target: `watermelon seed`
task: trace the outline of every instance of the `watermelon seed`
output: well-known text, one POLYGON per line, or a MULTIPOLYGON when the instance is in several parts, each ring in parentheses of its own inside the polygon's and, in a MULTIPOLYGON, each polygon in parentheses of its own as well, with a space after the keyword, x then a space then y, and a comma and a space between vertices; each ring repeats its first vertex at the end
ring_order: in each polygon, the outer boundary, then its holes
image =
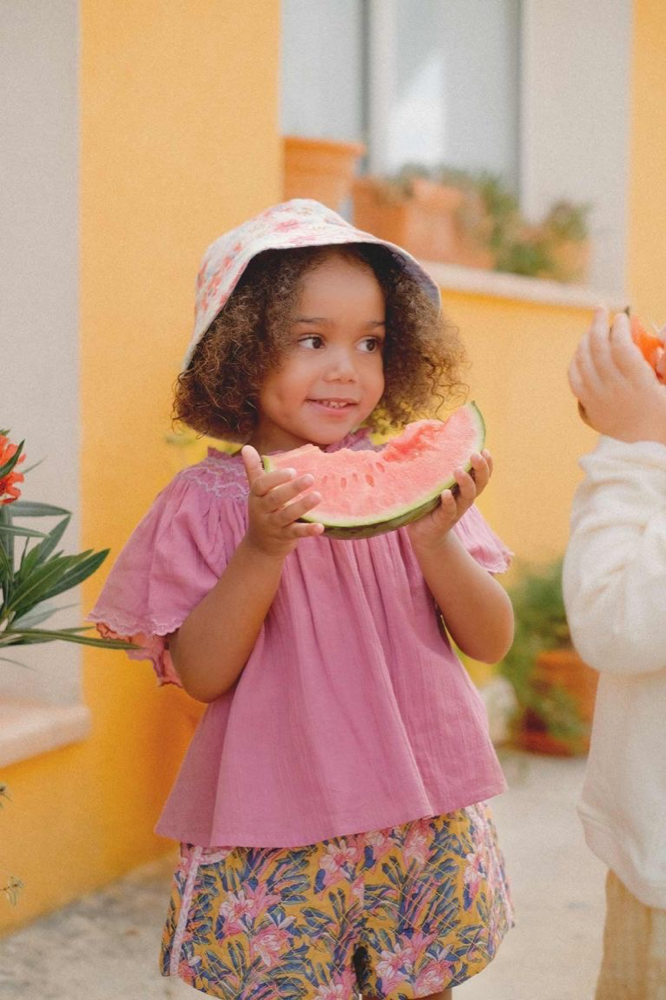
POLYGON ((365 475, 365 479, 367 483, 371 486, 375 486, 375 481, 373 476, 369 473, 365 475))
POLYGON ((347 485, 347 481, 346 477, 342 477, 340 481, 340 485, 341 489, 346 489, 347 485))

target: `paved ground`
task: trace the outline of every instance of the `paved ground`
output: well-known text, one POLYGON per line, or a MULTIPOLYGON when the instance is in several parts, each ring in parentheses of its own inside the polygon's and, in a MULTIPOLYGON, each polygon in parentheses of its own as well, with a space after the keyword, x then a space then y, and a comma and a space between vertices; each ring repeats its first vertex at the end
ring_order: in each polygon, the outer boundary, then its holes
MULTIPOLYGON (((507 937, 496 960, 487 970, 454 991, 458 1000, 591 1000, 599 961, 603 918, 603 867, 586 848, 574 808, 582 779, 584 762, 509 753, 503 761, 512 790, 495 801, 495 814, 512 882, 518 925, 507 937)), ((118 883, 0 941, 0 996, 5 1000, 192 1000, 200 995, 176 980, 162 979, 156 969, 157 948, 168 895, 170 872, 168 861, 140 869, 118 883)))

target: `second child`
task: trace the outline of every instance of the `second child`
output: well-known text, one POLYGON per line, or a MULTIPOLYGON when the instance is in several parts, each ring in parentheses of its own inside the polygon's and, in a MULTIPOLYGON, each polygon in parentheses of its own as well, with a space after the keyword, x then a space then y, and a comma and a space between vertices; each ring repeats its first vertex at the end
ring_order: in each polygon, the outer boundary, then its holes
POLYGON ((608 311, 599 309, 570 366, 570 383, 593 428, 602 434, 594 452, 580 460, 586 475, 575 496, 563 577, 565 602, 573 639, 583 659, 600 672, 590 752, 579 809, 589 847, 608 866, 604 955, 596 992, 596 1000, 666 1000, 666 644, 664 640, 664 611, 666 607, 666 390, 631 340, 628 318, 621 313, 610 327, 608 311))

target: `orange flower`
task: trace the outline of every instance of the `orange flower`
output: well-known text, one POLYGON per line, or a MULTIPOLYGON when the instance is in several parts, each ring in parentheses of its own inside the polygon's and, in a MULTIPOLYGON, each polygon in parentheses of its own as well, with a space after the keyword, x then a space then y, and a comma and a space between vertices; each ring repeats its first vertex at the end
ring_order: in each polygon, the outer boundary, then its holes
MULTIPOLYGON (((0 479, 0 505, 12 503, 21 496, 16 484, 24 481, 24 476, 20 472, 16 471, 17 465, 20 465, 25 459, 25 454, 21 454, 16 464, 10 472, 0 479)), ((18 446, 10 442, 6 436, 0 434, 0 468, 7 464, 14 456, 18 450, 18 446)))

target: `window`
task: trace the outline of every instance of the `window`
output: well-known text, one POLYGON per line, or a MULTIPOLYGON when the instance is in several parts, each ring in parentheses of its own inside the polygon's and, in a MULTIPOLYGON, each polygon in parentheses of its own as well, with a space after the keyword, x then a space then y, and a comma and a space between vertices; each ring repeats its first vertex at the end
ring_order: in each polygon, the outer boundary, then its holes
POLYGON ((369 168, 379 172, 395 172, 407 163, 440 164, 498 172, 517 185, 518 119, 519 0, 397 0, 335 0, 326 4, 314 4, 309 0, 283 0, 282 79, 281 126, 284 133, 367 143, 369 168))
POLYGON ((350 0, 331 0, 323 5, 306 0, 283 0, 282 79, 281 125, 283 132, 366 143, 366 171, 391 174, 407 163, 437 164, 501 174, 518 193, 525 216, 537 222, 555 201, 566 200, 591 204, 592 284, 618 295, 624 292, 629 118, 629 66, 631 43, 631 0, 608 0, 603 9, 571 0, 545 3, 540 0, 350 0))

